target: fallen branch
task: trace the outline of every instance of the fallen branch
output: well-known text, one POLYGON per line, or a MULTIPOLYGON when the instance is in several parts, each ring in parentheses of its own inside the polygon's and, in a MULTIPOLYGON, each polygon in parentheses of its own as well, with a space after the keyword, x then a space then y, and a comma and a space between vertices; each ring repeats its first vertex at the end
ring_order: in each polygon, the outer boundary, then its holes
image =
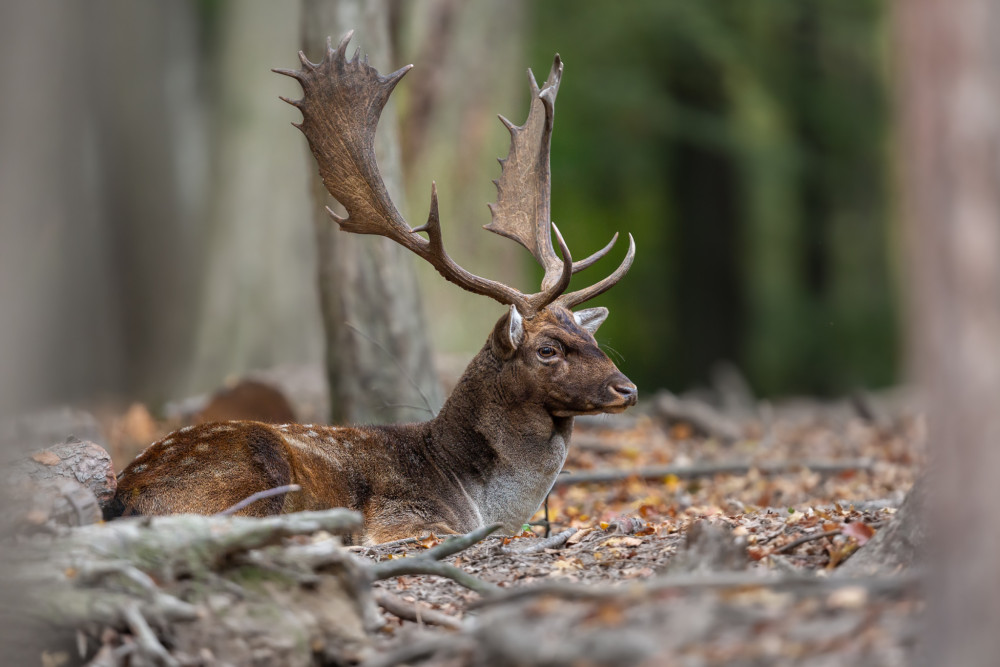
POLYGON ((398 547, 419 542, 423 540, 427 539, 431 536, 429 534, 424 536, 404 538, 371 546, 359 545, 354 545, 346 548, 352 552, 359 552, 368 553, 374 550, 379 550, 398 547))
POLYGON ((418 556, 418 558, 432 560, 440 560, 459 552, 481 541, 491 534, 503 526, 502 524, 496 523, 472 531, 464 535, 451 537, 446 540, 439 545, 418 556))
POLYGON ((669 575, 657 577, 641 582, 632 582, 618 586, 606 585, 581 585, 558 581, 505 589, 494 595, 471 602, 468 608, 473 609, 502 604, 517 600, 543 596, 553 596, 573 600, 600 600, 644 597, 664 591, 692 591, 721 590, 739 588, 765 588, 779 590, 801 589, 818 590, 827 590, 853 586, 861 587, 872 593, 894 593, 904 591, 922 583, 922 573, 916 570, 883 577, 819 577, 808 575, 794 576, 762 576, 758 573, 748 572, 725 572, 708 575, 669 575))
POLYGON ((842 534, 842 529, 835 529, 814 534, 805 535, 790 542, 774 550, 773 554, 781 554, 792 550, 803 544, 813 541, 842 534))
POLYGON ((632 478, 648 480, 659 480, 671 475, 684 479, 713 476, 720 474, 746 474, 753 469, 762 474, 781 474, 805 469, 822 474, 835 474, 847 471, 872 469, 874 463, 870 458, 840 461, 733 462, 684 465, 651 466, 632 469, 614 469, 580 472, 561 475, 555 480, 554 488, 583 483, 605 483, 621 481, 632 478))
POLYGON ((474 639, 461 635, 444 637, 435 637, 409 642, 395 649, 364 662, 362 667, 393 667, 404 664, 414 664, 436 656, 440 653, 455 653, 471 649, 474 645, 474 639))
POLYGON ((242 509, 260 500, 266 499, 281 494, 300 491, 301 487, 295 483, 257 492, 242 500, 230 507, 222 511, 215 514, 214 516, 230 516, 242 509))
POLYGON ((527 546, 520 548, 514 548, 511 546, 504 546, 500 547, 500 552, 509 555, 519 555, 540 553, 548 549, 554 549, 563 546, 578 530, 573 527, 551 537, 527 541, 527 546))
POLYGON ((407 602, 396 596, 385 591, 376 591, 374 595, 376 603, 390 613, 404 620, 420 623, 439 626, 454 630, 460 630, 463 626, 462 622, 458 619, 442 612, 407 602))
POLYGON ((373 581, 377 581, 404 575, 432 575, 448 578, 465 587, 484 596, 495 595, 500 589, 493 584, 479 579, 455 566, 437 561, 414 557, 395 559, 374 564, 369 569, 373 581))
POLYGON ((142 614, 137 603, 131 602, 125 604, 122 610, 122 614, 133 636, 139 651, 154 662, 160 662, 170 667, 177 667, 180 663, 173 657, 169 653, 160 642, 142 614))
POLYGON ((474 530, 467 534, 451 538, 434 548, 417 556, 378 562, 366 568, 374 581, 405 575, 418 575, 422 574, 446 577, 467 588, 483 595, 493 595, 500 589, 492 584, 481 580, 452 565, 438 561, 459 552, 479 542, 501 527, 501 524, 493 524, 474 530))

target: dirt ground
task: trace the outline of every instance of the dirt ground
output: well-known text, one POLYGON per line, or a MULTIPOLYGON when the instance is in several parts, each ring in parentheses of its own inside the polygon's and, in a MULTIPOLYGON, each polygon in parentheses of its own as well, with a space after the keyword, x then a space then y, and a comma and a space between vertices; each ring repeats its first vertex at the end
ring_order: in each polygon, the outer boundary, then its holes
MULTIPOLYGON (((908 400, 890 396, 829 403, 806 401, 706 413, 698 400, 652 397, 641 410, 621 416, 578 419, 565 469, 544 507, 519 536, 493 535, 443 561, 497 588, 485 597, 447 578, 425 575, 396 576, 373 583, 383 619, 364 664, 727 665, 911 665, 918 648, 923 600, 915 572, 902 571, 889 576, 853 578, 842 576, 841 567, 892 519, 924 463, 924 422, 908 400)), ((103 428, 117 469, 121 469, 143 446, 183 423, 155 419, 141 406, 104 415, 103 428)), ((407 542, 349 550, 371 564, 417 557, 443 542, 440 536, 430 535, 407 542)), ((118 631, 114 644, 130 641, 118 631)))
MULTIPOLYGON (((679 471, 706 463, 748 463, 746 473, 646 478, 637 474, 611 483, 561 485, 547 503, 552 534, 576 528, 566 545, 528 554, 516 553, 543 538, 545 526, 535 526, 518 537, 492 537, 450 559, 452 564, 503 589, 551 585, 551 595, 533 595, 498 612, 478 602, 480 596, 448 580, 425 576, 403 576, 376 585, 420 609, 436 610, 479 626, 478 641, 494 644, 491 657, 517 663, 529 656, 550 656, 553 664, 587 663, 602 664, 715 664, 906 665, 912 661, 922 605, 921 594, 909 579, 842 584, 836 569, 892 518, 923 460, 921 417, 904 411, 876 420, 862 418, 844 407, 814 404, 777 411, 769 424, 744 420, 745 437, 729 444, 698 433, 686 422, 668 424, 657 418, 586 420, 577 427, 566 471, 645 470, 652 466, 677 466, 679 471), (763 472, 769 464, 797 463, 858 462, 859 468, 826 473, 792 465, 784 473, 763 472), (690 586, 657 588, 657 574, 690 575, 690 586), (583 585, 594 589, 593 597, 573 592, 583 585)), ((403 657, 416 646, 452 631, 388 615, 379 648, 388 656, 403 657)), ((357 550, 374 561, 412 556, 440 542, 434 535, 417 543, 357 550)), ((465 663, 460 650, 434 652, 432 661, 465 663)))

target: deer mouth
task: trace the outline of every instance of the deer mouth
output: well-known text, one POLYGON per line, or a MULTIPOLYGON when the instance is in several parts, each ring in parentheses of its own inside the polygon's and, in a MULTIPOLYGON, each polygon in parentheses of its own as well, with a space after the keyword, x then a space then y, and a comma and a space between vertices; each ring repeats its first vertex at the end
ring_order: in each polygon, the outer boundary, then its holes
POLYGON ((633 406, 637 401, 633 398, 626 398, 606 405, 589 407, 580 409, 567 409, 567 408, 551 410, 549 413, 556 417, 569 417, 589 415, 612 414, 619 414, 625 412, 628 408, 633 406))

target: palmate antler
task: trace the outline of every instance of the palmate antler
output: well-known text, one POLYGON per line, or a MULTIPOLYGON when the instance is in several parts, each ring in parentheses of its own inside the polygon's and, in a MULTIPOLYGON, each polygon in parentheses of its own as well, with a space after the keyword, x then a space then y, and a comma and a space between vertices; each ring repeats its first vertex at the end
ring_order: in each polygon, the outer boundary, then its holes
POLYGON ((573 273, 587 267, 606 254, 617 240, 617 233, 609 245, 581 262, 574 263, 560 232, 550 220, 550 179, 549 154, 555 99, 562 72, 562 62, 557 55, 551 72, 541 92, 529 70, 532 98, 528 120, 519 128, 501 117, 512 136, 510 154, 502 163, 496 204, 491 205, 492 222, 484 228, 519 242, 535 256, 545 271, 540 293, 526 294, 504 284, 471 274, 453 261, 443 249, 436 186, 432 183, 430 212, 426 224, 412 229, 392 203, 375 160, 374 137, 380 115, 394 88, 412 65, 382 77, 357 51, 349 61, 345 53, 353 31, 346 34, 334 51, 329 40, 323 61, 314 65, 300 52, 301 70, 276 69, 272 71, 297 79, 304 90, 303 100, 281 99, 302 110, 303 122, 295 125, 305 134, 327 190, 348 211, 345 219, 327 210, 344 231, 386 236, 428 261, 444 278, 473 293, 486 295, 504 304, 513 305, 528 319, 553 302, 569 308, 604 292, 624 276, 633 261, 635 249, 632 237, 626 258, 614 273, 593 286, 563 295, 573 273), (551 237, 554 231, 562 259, 555 252, 551 237))

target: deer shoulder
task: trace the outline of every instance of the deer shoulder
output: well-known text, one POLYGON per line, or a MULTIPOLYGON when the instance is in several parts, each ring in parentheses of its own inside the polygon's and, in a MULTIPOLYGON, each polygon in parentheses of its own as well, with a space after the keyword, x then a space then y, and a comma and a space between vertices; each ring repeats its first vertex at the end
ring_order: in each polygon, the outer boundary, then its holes
POLYGON ((574 262, 564 239, 550 219, 549 152, 556 96, 564 67, 558 55, 541 89, 529 72, 531 103, 527 120, 521 127, 501 118, 512 139, 497 185, 498 193, 488 230, 522 244, 545 269, 540 291, 531 294, 473 274, 456 264, 444 250, 435 186, 426 224, 411 228, 389 198, 375 160, 372 137, 390 93, 409 68, 383 76, 357 56, 347 59, 348 34, 335 50, 330 44, 321 63, 310 63, 301 52, 302 70, 274 70, 299 80, 305 94, 301 100, 285 100, 302 111, 301 131, 305 134, 326 188, 347 210, 346 218, 329 213, 344 232, 385 235, 430 263, 446 280, 507 307, 436 417, 420 424, 350 427, 240 422, 211 423, 179 430, 151 446, 123 471, 111 515, 220 512, 256 492, 294 483, 302 490, 259 501, 241 510, 246 515, 262 515, 339 506, 360 510, 365 520, 360 542, 376 543, 428 532, 466 532, 497 521, 514 532, 537 511, 566 459, 575 415, 621 412, 636 403, 637 389, 599 347, 593 335, 608 316, 607 308, 573 309, 615 285, 630 268, 636 250, 631 235, 625 260, 609 276, 581 290, 566 292, 571 276, 609 253, 618 237, 589 258, 574 262))

